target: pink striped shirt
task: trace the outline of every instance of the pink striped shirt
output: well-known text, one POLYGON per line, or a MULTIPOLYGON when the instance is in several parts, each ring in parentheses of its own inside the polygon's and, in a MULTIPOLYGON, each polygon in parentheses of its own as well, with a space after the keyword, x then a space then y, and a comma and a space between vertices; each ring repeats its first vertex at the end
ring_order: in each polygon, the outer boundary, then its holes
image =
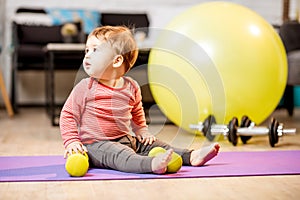
POLYGON ((122 88, 113 88, 103 85, 93 78, 90 77, 83 80, 76 85, 67 99, 61 112, 60 123, 60 129, 64 146, 67 147, 71 142, 79 141, 85 144, 89 144, 103 140, 110 140, 118 138, 128 134, 132 131, 137 134, 148 130, 142 105, 140 88, 136 81, 128 77, 123 77, 124 81, 124 84, 122 88))

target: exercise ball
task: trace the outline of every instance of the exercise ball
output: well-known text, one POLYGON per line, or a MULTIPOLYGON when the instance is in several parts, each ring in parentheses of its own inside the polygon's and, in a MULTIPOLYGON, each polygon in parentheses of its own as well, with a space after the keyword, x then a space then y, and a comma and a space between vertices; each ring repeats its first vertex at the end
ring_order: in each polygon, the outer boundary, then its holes
POLYGON ((216 117, 217 123, 227 123, 234 117, 241 119, 245 114, 257 124, 261 123, 274 111, 280 100, 284 91, 287 79, 287 59, 283 44, 279 36, 272 26, 259 15, 248 8, 234 3, 224 2, 208 2, 191 7, 177 16, 162 30, 158 31, 156 40, 149 55, 148 72, 149 85, 154 99, 164 114, 173 122, 189 132, 194 132, 189 128, 189 124, 196 124, 212 114, 216 117))

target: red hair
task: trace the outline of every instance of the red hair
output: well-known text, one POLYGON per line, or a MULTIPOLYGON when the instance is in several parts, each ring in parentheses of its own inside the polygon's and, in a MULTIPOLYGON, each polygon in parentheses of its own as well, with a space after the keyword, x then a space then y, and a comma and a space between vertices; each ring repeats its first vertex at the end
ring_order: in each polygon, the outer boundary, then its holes
POLYGON ((107 42, 110 43, 116 53, 117 54, 122 55, 124 59, 125 68, 125 72, 126 72, 133 66, 136 61, 138 55, 138 51, 137 47, 136 42, 132 33, 127 27, 123 26, 100 26, 102 27, 98 27, 91 32, 88 37, 94 36, 107 42))

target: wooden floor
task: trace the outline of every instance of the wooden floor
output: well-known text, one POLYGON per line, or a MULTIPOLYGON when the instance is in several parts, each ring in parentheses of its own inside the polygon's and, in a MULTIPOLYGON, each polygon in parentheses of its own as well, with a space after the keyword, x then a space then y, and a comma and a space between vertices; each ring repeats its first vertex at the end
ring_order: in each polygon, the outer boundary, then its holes
MULTIPOLYGON (((300 176, 262 176, 256 177, 252 177, 208 178, 153 180, 89 181, 55 182, 32 182, 0 183, 0 199, 53 199, 57 200, 64 199, 72 200, 77 199, 141 199, 177 199, 277 199, 300 199, 300 176)), ((9 119, 4 109, 0 109, 0 156, 15 155, 63 155, 63 148, 58 127, 52 127, 49 119, 46 114, 44 109, 40 108, 23 108, 14 118, 9 119)), ((268 138, 264 136, 252 138, 247 145, 242 145, 241 142, 235 148, 227 140, 220 140, 221 151, 271 151, 293 149, 300 149, 300 109, 296 109, 294 117, 288 117, 286 110, 277 110, 271 115, 277 118, 280 122, 284 122, 286 127, 290 127, 297 128, 297 134, 293 136, 287 136, 280 139, 279 143, 275 148, 271 148, 268 143, 268 138)), ((180 132, 177 127, 170 125, 161 126, 163 125, 156 124, 150 126, 151 130, 161 139, 176 146, 194 148, 199 148, 206 143, 202 136, 197 136, 180 132)))

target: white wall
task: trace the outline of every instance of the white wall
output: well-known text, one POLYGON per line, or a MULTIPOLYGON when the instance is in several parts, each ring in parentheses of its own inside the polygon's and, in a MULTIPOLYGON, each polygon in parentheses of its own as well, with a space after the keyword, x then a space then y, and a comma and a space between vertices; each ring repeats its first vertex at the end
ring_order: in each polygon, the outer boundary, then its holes
MULTIPOLYGON (((10 81, 11 61, 10 57, 11 51, 11 22, 15 11, 19 6, 28 7, 39 7, 43 8, 48 7, 71 8, 91 9, 95 10, 109 12, 107 11, 116 12, 128 12, 133 13, 138 12, 145 12, 149 14, 150 22, 150 26, 154 28, 162 28, 175 16, 184 10, 194 5, 208 1, 202 0, 83 0, 53 0, 49 1, 39 0, 5 0, 0 0, 1 11, 5 7, 5 16, 0 17, 0 21, 6 21, 3 35, 0 28, 0 36, 3 42, 4 40, 4 45, 1 57, 2 59, 0 63, 4 74, 8 90, 10 91, 10 81)), ((229 2, 237 3, 245 6, 255 11, 272 24, 281 24, 282 8, 282 4, 283 0, 226 0, 229 2)), ((42 74, 36 75, 32 74, 28 80, 25 75, 21 81, 24 88, 21 91, 21 101, 29 102, 42 101, 44 100, 43 86, 43 80, 40 76, 42 74), (32 76, 37 76, 35 80, 41 82, 41 84, 29 84, 32 80, 32 76), (30 91, 25 91, 25 85, 27 89, 33 87, 30 91)), ((290 13, 291 18, 296 18, 296 11, 295 6, 297 0, 291 0, 290 13)), ((155 36, 151 37, 150 33, 150 40, 155 40, 155 36)), ((62 73, 61 78, 66 77, 66 75, 62 73)), ((62 94, 63 92, 65 89, 62 89, 62 94)))

